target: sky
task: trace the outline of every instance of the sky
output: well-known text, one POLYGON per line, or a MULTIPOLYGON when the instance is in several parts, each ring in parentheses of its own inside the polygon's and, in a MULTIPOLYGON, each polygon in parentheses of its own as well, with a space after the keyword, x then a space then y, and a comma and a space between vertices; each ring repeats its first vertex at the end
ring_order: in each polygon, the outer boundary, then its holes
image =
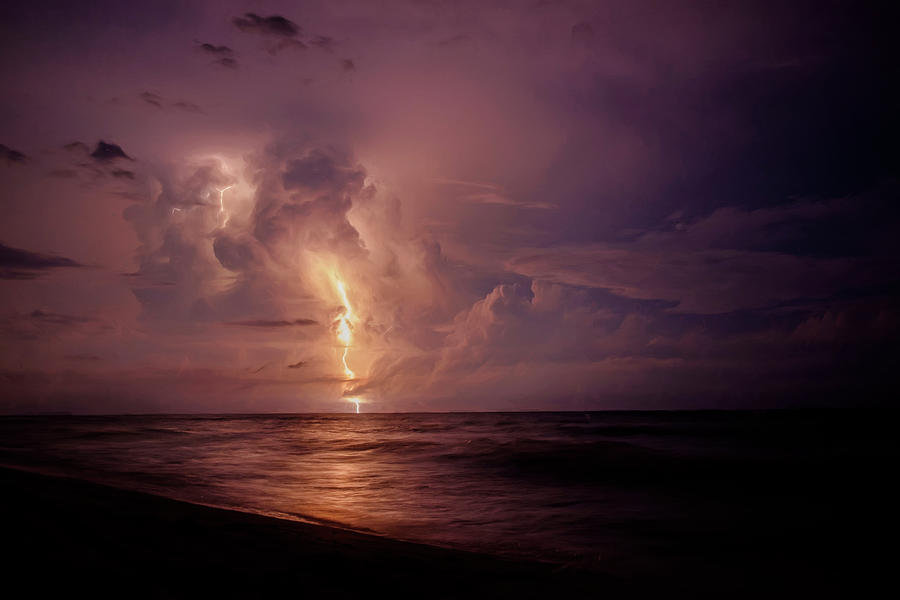
POLYGON ((678 409, 889 405, 898 394, 900 245, 895 19, 873 4, 844 2, 443 1, 435 0, 52 2, 4 2, 0 18, 0 413, 73 413, 678 409))

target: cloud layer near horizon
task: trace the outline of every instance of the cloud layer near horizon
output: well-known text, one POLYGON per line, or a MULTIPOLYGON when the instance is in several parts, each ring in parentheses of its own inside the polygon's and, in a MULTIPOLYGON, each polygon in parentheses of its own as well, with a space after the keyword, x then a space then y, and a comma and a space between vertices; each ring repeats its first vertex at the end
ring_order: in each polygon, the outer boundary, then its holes
POLYGON ((4 219, 0 225, 0 412, 210 412, 349 410, 354 397, 368 410, 472 410, 739 407, 886 403, 890 371, 897 365, 898 222, 895 150, 885 142, 897 128, 884 71, 893 41, 866 8, 638 3, 397 2, 267 3, 264 8, 239 2, 152 3, 136 8, 106 1, 84 7, 43 1, 4 10, 2 72, 13 84, 0 101, 4 219), (353 340, 343 365, 341 318, 349 319, 353 340))

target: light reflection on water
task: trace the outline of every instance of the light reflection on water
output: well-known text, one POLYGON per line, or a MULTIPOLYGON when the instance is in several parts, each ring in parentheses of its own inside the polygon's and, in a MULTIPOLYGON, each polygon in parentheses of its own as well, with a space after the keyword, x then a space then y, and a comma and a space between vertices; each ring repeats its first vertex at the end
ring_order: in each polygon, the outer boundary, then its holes
POLYGON ((710 515, 707 493, 695 494, 697 485, 747 464, 776 464, 787 456, 817 457, 823 447, 808 435, 797 437, 798 424, 787 417, 731 416, 712 413, 482 413, 472 414, 366 415, 47 417, 0 419, 0 462, 53 471, 191 501, 325 521, 396 537, 470 549, 562 560, 628 553, 628 546, 647 542, 622 532, 637 525, 679 518, 689 505, 710 515), (686 479, 694 481, 692 489, 680 488, 686 479))

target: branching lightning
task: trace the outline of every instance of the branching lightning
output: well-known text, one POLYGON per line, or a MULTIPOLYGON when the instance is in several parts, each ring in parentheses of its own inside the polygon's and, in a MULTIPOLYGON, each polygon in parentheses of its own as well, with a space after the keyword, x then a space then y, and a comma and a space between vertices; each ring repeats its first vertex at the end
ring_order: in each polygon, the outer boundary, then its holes
POLYGON ((225 208, 224 201, 224 192, 234 187, 234 183, 224 188, 218 189, 219 195, 220 207, 219 211, 217 215, 217 220, 219 219, 223 221, 221 227, 224 228, 227 224, 229 219, 229 215, 225 208))

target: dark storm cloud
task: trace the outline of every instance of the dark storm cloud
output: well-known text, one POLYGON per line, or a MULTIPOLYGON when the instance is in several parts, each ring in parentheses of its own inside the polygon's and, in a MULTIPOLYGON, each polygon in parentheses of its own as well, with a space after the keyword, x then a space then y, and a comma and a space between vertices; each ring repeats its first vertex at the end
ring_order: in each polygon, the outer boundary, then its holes
POLYGON ((19 163, 25 163, 28 159, 26 155, 20 152, 6 146, 7 145, 0 144, 0 159, 1 159, 8 164, 19 163))
POLYGON ((282 16, 274 15, 263 17, 254 13, 247 12, 241 17, 235 17, 231 22, 239 29, 245 32, 265 35, 285 37, 293 37, 300 33, 300 28, 293 22, 282 16))
POLYGON ((119 159, 135 160, 127 155, 119 145, 112 143, 108 143, 100 139, 90 156, 96 160, 102 162, 108 162, 119 159))
POLYGON ((208 43, 201 43, 199 46, 203 51, 215 56, 233 56, 233 51, 230 47, 223 45, 215 45, 208 43))
POLYGON ((365 249, 358 232, 346 218, 355 200, 365 199, 374 189, 365 185, 366 171, 346 149, 331 147, 316 147, 299 150, 272 145, 261 160, 270 178, 257 191, 257 202, 254 213, 253 233, 256 239, 271 251, 284 252, 282 245, 287 239, 309 251, 328 251, 347 257, 365 255, 365 249))
POLYGON ((223 45, 218 45, 207 43, 198 43, 197 48, 202 52, 208 56, 215 58, 212 64, 215 64, 226 68, 233 69, 237 68, 239 64, 235 56, 235 52, 231 47, 223 45))
POLYGON ((319 323, 313 319, 300 318, 291 320, 267 320, 259 319, 227 322, 228 325, 242 326, 246 327, 267 328, 300 327, 316 325, 319 323))
POLYGON ((214 254, 222 266, 232 271, 245 271, 259 266, 262 261, 258 251, 258 246, 251 240, 237 238, 224 233, 217 235, 213 244, 214 254))
POLYGON ((213 63, 222 67, 230 69, 237 69, 239 64, 237 60, 231 57, 223 57, 218 59, 213 63))
POLYGON ((74 141, 63 146, 64 149, 70 152, 78 153, 89 154, 90 150, 88 146, 84 143, 79 141, 74 141))
POLYGON ((145 91, 139 94, 139 97, 145 102, 157 108, 162 108, 162 98, 157 94, 145 91))
POLYGON ((339 191, 357 186, 362 183, 365 173, 359 165, 352 164, 346 153, 336 149, 314 149, 301 158, 288 160, 282 177, 284 188, 288 190, 305 188, 311 190, 335 189, 339 191))
POLYGON ((200 106, 195 103, 184 100, 175 101, 164 97, 156 93, 146 91, 138 94, 138 97, 147 104, 161 110, 174 109, 180 110, 186 112, 199 113, 203 112, 200 106))
MULTIPOLYGON (((61 343, 0 354, 0 369, 31 355, 42 373, 74 371, 73 353, 109 357, 120 348, 128 375, 109 375, 113 385, 157 398, 196 369, 194 393, 171 394, 190 409, 210 408, 210 384, 230 406, 271 408, 253 400, 259 364, 274 386, 309 380, 330 381, 318 409, 332 410, 341 393, 362 393, 378 409, 656 408, 785 405, 816 397, 846 404, 866 402, 879 383, 896 391, 900 236, 897 173, 896 19, 874 6, 847 3, 455 2, 452 10, 426 10, 416 2, 310 2, 302 5, 302 23, 335 37, 302 36, 294 23, 258 12, 241 17, 186 3, 95 4, 28 13, 1 24, 4 42, 23 60, 5 63, 14 86, 2 97, 4 141, 40 156, 42 169, 0 168, 15 201, 0 222, 2 240, 27 240, 131 274, 92 288, 79 275, 20 285, 2 299, 20 322, 53 329, 53 317, 28 314, 35 305, 55 315, 116 313, 126 333, 76 348, 61 343), (36 153, 94 131, 121 141, 141 163, 89 159, 93 147, 73 142, 69 152, 36 153), (352 305, 354 386, 346 387, 333 324, 352 305), (321 325, 304 327, 292 316, 303 314, 321 325)), ((11 278, 34 278, 48 268, 10 270, 11 278)), ((103 374, 84 389, 106 390, 103 374)), ((294 388, 283 406, 298 407, 294 388)))
POLYGON ((54 38, 74 38, 96 36, 98 28, 107 29, 114 28, 132 36, 148 30, 155 30, 170 25, 175 21, 195 14, 195 9, 190 3, 165 0, 146 4, 140 7, 115 0, 96 0, 89 3, 74 3, 61 0, 40 0, 35 2, 6 3, 3 7, 4 25, 10 26, 17 32, 27 28, 31 39, 38 33, 54 38))
POLYGON ((336 44, 335 40, 333 38, 326 36, 320 36, 313 37, 308 43, 329 52, 333 51, 336 44))
POLYGON ((293 49, 296 50, 305 50, 307 47, 305 43, 297 39, 289 38, 282 38, 273 43, 268 46, 267 50, 270 55, 276 55, 285 50, 293 49))
MULTIPOLYGON (((274 145, 251 161, 257 186, 252 203, 228 222, 220 204, 220 191, 236 181, 215 159, 190 166, 184 173, 170 174, 160 180, 161 190, 152 203, 137 202, 123 212, 143 243, 133 290, 147 316, 237 322, 248 326, 283 325, 279 320, 262 321, 245 317, 262 314, 282 314, 277 298, 292 291, 294 276, 279 275, 278 267, 295 259, 297 249, 343 252, 358 256, 365 254, 358 233, 346 219, 355 197, 365 197, 364 185, 365 172, 346 152, 331 148, 279 146, 274 145), (232 284, 214 295, 207 290, 224 274, 223 267, 235 275, 232 284)), ((241 207, 240 190, 234 189, 225 196, 226 209, 236 211, 241 207)), ((292 326, 300 326, 300 320, 284 320, 292 326)))
POLYGON ((610 241, 631 228, 645 228, 678 210, 696 218, 726 203, 753 208, 788 202, 798 197, 831 198, 863 191, 887 177, 897 177, 897 147, 889 142, 898 130, 897 112, 888 109, 900 100, 886 73, 895 70, 887 57, 896 55, 896 40, 872 5, 853 10, 848 5, 816 11, 811 4, 786 3, 775 7, 725 5, 701 11, 719 24, 713 29, 695 22, 686 30, 667 21, 674 17, 698 18, 699 9, 668 9, 633 3, 622 11, 585 21, 595 32, 590 44, 575 44, 572 53, 577 65, 572 83, 551 92, 558 107, 578 111, 582 130, 573 130, 548 170, 547 185, 534 187, 533 195, 583 209, 553 216, 565 230, 568 241, 610 241), (637 40, 652 30, 656 39, 645 47, 637 40), (643 184, 634 179, 644 169, 643 184), (608 158, 596 164, 597 152, 608 158), (620 164, 607 172, 603 164, 620 164), (594 168, 594 179, 584 175, 594 168))
POLYGON ((0 279, 10 279, 27 280, 36 278, 43 272, 53 269, 59 268, 82 267, 80 263, 64 257, 33 252, 26 250, 10 247, 0 243, 0 279))
POLYGON ((802 298, 828 299, 845 290, 885 281, 888 273, 900 267, 895 233, 900 227, 900 216, 880 195, 827 202, 802 202, 752 210, 725 206, 702 218, 667 223, 667 227, 643 233, 631 241, 529 250, 511 260, 507 267, 524 275, 571 285, 601 288, 629 298, 674 301, 678 312, 710 314, 777 306, 802 298))

